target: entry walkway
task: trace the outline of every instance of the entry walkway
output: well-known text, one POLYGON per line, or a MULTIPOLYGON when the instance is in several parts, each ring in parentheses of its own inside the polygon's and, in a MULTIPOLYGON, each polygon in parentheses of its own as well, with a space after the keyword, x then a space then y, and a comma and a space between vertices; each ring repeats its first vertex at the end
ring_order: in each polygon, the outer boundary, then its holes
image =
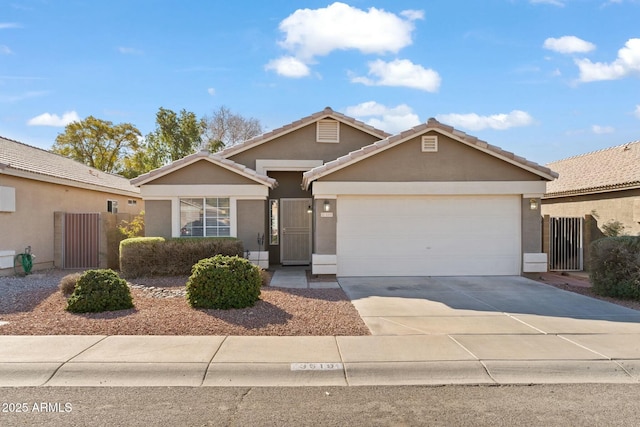
POLYGON ((270 286, 274 287, 291 288, 329 289, 340 288, 338 282, 331 280, 327 281, 313 280, 309 281, 307 277, 307 271, 310 267, 302 266, 285 266, 276 268, 271 279, 270 286))

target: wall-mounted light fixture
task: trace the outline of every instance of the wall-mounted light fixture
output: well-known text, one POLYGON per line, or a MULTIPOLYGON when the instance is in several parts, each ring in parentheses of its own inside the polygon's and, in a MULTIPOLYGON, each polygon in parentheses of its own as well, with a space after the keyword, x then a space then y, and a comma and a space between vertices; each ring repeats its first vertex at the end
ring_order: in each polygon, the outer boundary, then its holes
POLYGON ((312 207, 313 206, 309 205, 308 204, 307 213, 311 214, 313 212, 312 207))
POLYGON ((323 208, 325 212, 329 212, 331 208, 329 200, 325 200, 323 204, 323 208))
POLYGON ((538 208, 538 201, 539 200, 531 198, 533 199, 530 199, 530 210, 537 210, 538 208))

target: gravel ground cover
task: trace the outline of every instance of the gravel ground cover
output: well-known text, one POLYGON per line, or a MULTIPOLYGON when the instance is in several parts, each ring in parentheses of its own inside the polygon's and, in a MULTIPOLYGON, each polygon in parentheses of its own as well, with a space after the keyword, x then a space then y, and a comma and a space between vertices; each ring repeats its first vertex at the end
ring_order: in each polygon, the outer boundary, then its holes
POLYGON ((277 336, 370 335, 369 331, 353 306, 341 289, 287 289, 263 287, 261 291, 261 299, 255 306, 243 309, 221 310, 192 309, 184 297, 187 277, 168 277, 135 279, 130 285, 135 307, 131 309, 103 313, 75 314, 65 311, 66 299, 58 289, 59 280, 69 271, 51 270, 24 277, 0 277, 0 323, 9 322, 0 326, 0 335, 92 335, 96 334, 113 335, 258 335, 277 336))
MULTIPOLYGON (((369 331, 355 309, 341 289, 283 289, 266 286, 262 288, 261 299, 253 308, 228 310, 213 310, 193 309, 188 305, 184 296, 187 277, 164 277, 136 279, 130 285, 135 308, 111 312, 87 314, 73 314, 65 311, 66 299, 58 289, 59 282, 69 271, 50 270, 23 277, 0 277, 0 335, 91 335, 95 334, 114 335, 265 335, 270 336, 321 335, 370 335, 369 331)), ((604 300, 640 311, 640 301, 621 300, 595 295, 590 287, 572 285, 569 280, 565 283, 561 278, 555 276, 555 280, 541 282, 565 290, 604 300)))

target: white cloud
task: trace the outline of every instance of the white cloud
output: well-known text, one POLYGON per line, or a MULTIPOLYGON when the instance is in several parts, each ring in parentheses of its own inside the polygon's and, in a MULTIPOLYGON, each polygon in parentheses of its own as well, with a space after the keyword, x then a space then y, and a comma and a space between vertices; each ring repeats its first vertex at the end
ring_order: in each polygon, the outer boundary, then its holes
POLYGON ((640 104, 638 105, 636 105, 636 110, 635 108, 634 114, 639 120, 640 118, 640 104))
POLYGON ((556 6, 560 7, 564 7, 565 5, 562 1, 556 0, 530 0, 530 3, 535 4, 547 4, 556 6))
POLYGON ((0 22, 0 29, 6 29, 21 28, 22 26, 20 24, 12 22, 0 22))
POLYGON ((208 88, 207 91, 208 94, 212 96, 214 96, 216 92, 214 88, 208 88))
POLYGON ((530 126, 533 122, 533 118, 529 113, 519 110, 514 110, 506 114, 496 114, 488 116, 481 116, 475 113, 463 114, 444 114, 435 116, 437 120, 454 127, 458 127, 476 131, 488 128, 496 130, 505 130, 514 127, 530 126))
POLYGON ((395 107, 388 107, 373 101, 369 101, 354 106, 346 107, 345 114, 359 119, 372 126, 390 133, 397 133, 411 128, 421 123, 420 119, 408 105, 402 104, 395 107))
POLYGON ((279 29, 286 34, 280 45, 300 58, 311 58, 328 54, 334 50, 356 49, 364 53, 394 53, 411 44, 411 34, 414 29, 413 20, 422 18, 422 13, 415 11, 403 11, 407 19, 403 19, 392 13, 372 7, 365 11, 359 9, 340 2, 336 2, 324 8, 316 9, 299 9, 280 23, 279 29))
POLYGON ((574 36, 565 36, 558 38, 547 38, 544 43, 543 48, 565 54, 576 53, 585 53, 593 50, 597 47, 592 43, 586 41, 574 36))
POLYGON ((29 120, 26 124, 33 126, 44 126, 63 127, 73 122, 81 120, 78 115, 75 111, 70 111, 63 113, 62 117, 55 114, 44 113, 29 120))
POLYGON ((592 132, 596 134, 609 134, 614 132, 615 130, 614 128, 610 126, 606 126, 592 125, 591 128, 592 132))
POLYGON ((420 10, 406 10, 401 12, 400 11, 400 15, 412 21, 416 20, 420 20, 424 19, 424 11, 420 10))
POLYGON ((4 45, 0 45, 0 54, 3 54, 8 55, 13 53, 11 49, 8 46, 4 45))
POLYGON ((355 50, 365 54, 382 54, 395 53, 412 43, 412 34, 415 28, 414 21, 424 18, 424 12, 417 10, 406 10, 396 14, 372 7, 365 11, 340 2, 335 2, 325 8, 311 9, 299 9, 280 22, 279 28, 285 37, 278 44, 290 54, 271 61, 266 66, 266 70, 275 70, 278 74, 289 77, 301 77, 311 74, 308 65, 313 63, 316 57, 325 56, 336 50, 355 50))
POLYGON ((579 81, 584 82, 619 79, 635 73, 640 75, 640 38, 632 38, 627 41, 624 47, 619 50, 617 59, 611 63, 593 62, 588 59, 576 59, 575 62, 578 67, 580 72, 579 81))
POLYGON ((294 57, 289 56, 285 56, 271 61, 265 66, 265 70, 274 70, 278 74, 287 77, 298 78, 308 76, 310 73, 310 69, 305 63, 294 57))
POLYGON ((370 86, 397 86, 408 87, 423 90, 430 92, 437 92, 440 86, 441 79, 438 73, 431 69, 427 69, 418 64, 414 64, 410 61, 397 59, 391 62, 386 62, 380 59, 368 63, 369 69, 368 75, 375 77, 353 77, 351 81, 355 83, 361 83, 370 86))
POLYGON ((135 48, 129 47, 125 47, 121 46, 116 49, 122 54, 129 55, 139 55, 143 54, 143 51, 135 48))

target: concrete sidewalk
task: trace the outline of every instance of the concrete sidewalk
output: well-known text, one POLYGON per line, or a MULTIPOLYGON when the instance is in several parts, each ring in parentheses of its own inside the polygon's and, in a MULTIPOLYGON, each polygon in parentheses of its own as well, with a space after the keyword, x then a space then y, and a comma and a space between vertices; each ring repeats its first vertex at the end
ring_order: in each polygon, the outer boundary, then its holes
POLYGON ((0 336, 0 386, 345 386, 368 385, 525 384, 548 383, 638 383, 640 379, 640 332, 611 334, 565 334, 551 335, 503 334, 372 336, 271 337, 223 336, 0 336))

